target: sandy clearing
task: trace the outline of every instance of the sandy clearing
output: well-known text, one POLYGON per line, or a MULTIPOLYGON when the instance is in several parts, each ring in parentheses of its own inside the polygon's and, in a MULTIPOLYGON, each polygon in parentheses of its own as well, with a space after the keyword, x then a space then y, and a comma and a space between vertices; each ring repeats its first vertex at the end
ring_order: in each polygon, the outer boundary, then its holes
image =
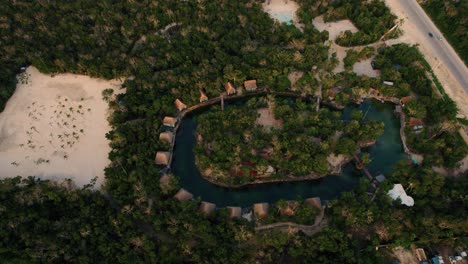
POLYGON ((257 112, 261 115, 256 119, 255 124, 260 125, 268 129, 274 128, 278 129, 282 127, 282 120, 276 119, 273 112, 273 107, 274 107, 271 102, 268 102, 268 107, 258 109, 257 112))
POLYGON ((355 33, 359 31, 350 20, 346 19, 347 20, 340 20, 336 22, 331 22, 327 23, 323 21, 323 17, 322 15, 313 19, 312 23, 318 30, 322 32, 322 31, 327 30, 329 33, 329 40, 330 40, 334 41, 340 34, 347 30, 349 30, 353 33, 355 33))
POLYGON ((68 74, 61 74, 54 77, 40 73, 35 67, 29 67, 26 72, 18 76, 20 81, 14 94, 9 100, 4 111, 0 115, 0 178, 18 176, 36 176, 42 179, 50 179, 55 180, 72 179, 77 186, 82 186, 89 183, 93 178, 97 176, 96 189, 104 182, 104 169, 109 163, 108 154, 111 149, 105 135, 110 129, 107 119, 108 113, 108 107, 106 102, 102 100, 102 90, 109 88, 116 89, 120 86, 120 81, 107 81, 80 75, 68 74))
POLYGON ((412 20, 408 17, 400 3, 394 0, 385 0, 386 4, 397 17, 405 19, 401 27, 403 31, 403 35, 397 39, 394 39, 386 41, 387 46, 403 42, 413 44, 418 44, 420 50, 432 68, 434 72, 442 84, 446 92, 457 104, 460 110, 460 115, 463 116, 468 117, 468 95, 454 78, 450 74, 445 66, 439 61, 434 56, 430 49, 426 46, 427 42, 426 32, 419 30, 412 20))
POLYGON ((375 56, 372 56, 371 58, 357 62, 353 65, 353 71, 358 75, 365 75, 371 77, 378 77, 380 76, 380 72, 377 70, 373 70, 371 64, 371 63, 375 56))
POLYGON ((404 249, 403 247, 398 247, 393 249, 392 254, 398 259, 400 263, 409 264, 418 264, 419 262, 416 257, 413 253, 412 251, 404 249))
POLYGON ((303 25, 299 23, 298 18, 296 15, 296 12, 299 6, 296 2, 288 0, 266 0, 262 5, 263 10, 267 13, 273 18, 279 21, 288 23, 292 21, 294 25, 298 28, 302 30, 303 29, 303 25))

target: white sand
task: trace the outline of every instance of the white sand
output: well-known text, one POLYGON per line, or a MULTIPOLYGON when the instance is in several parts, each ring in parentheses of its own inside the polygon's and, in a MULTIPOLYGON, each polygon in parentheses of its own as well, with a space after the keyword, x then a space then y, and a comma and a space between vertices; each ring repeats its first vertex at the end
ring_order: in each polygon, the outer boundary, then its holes
POLYGON ((108 155, 111 149, 105 135, 110 129, 107 119, 108 113, 108 107, 106 102, 102 100, 102 93, 103 89, 120 87, 120 81, 106 81, 85 76, 69 74, 61 74, 54 77, 40 73, 35 67, 29 67, 25 73, 18 76, 27 77, 25 81, 19 83, 15 92, 8 102, 5 109, 0 115, 0 178, 19 176, 36 176, 42 179, 50 179, 55 180, 72 179, 77 186, 82 186, 89 183, 93 178, 97 176, 96 189, 104 182, 104 168, 109 164, 108 155))
POLYGON ((381 73, 377 70, 373 70, 371 64, 371 63, 375 56, 372 56, 371 58, 357 62, 353 65, 353 72, 354 72, 358 75, 365 75, 371 77, 378 77, 380 74, 381 73))
POLYGON ((271 17, 276 19, 282 22, 288 22, 292 20, 294 25, 299 28, 303 27, 298 23, 298 19, 296 15, 296 12, 299 7, 297 3, 293 1, 289 0, 266 0, 262 5, 264 11, 270 15, 271 17))
POLYGON ((341 34, 347 30, 349 30, 353 33, 355 33, 359 31, 350 20, 346 19, 344 20, 340 20, 336 22, 331 22, 327 23, 323 21, 323 16, 318 16, 312 21, 313 25, 320 31, 322 32, 326 29, 329 33, 329 40, 335 41, 334 40, 341 34))

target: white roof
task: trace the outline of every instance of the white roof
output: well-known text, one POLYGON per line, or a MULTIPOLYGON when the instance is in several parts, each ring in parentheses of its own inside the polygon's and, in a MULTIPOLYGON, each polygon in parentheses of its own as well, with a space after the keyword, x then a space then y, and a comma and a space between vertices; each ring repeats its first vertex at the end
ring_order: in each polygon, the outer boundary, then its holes
POLYGON ((406 205, 407 206, 413 206, 414 204, 414 199, 410 196, 407 195, 402 185, 400 184, 394 184, 394 185, 393 189, 388 192, 388 195, 394 200, 400 199, 402 204, 406 205))

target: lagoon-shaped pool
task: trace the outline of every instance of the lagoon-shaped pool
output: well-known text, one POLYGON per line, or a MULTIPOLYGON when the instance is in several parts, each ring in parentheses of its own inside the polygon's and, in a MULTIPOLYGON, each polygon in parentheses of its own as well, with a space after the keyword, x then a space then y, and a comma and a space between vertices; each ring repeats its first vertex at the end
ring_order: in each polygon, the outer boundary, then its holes
MULTIPOLYGON (((272 183, 237 189, 228 189, 210 183, 202 178, 195 164, 193 149, 196 143, 195 134, 197 125, 196 116, 186 116, 181 122, 176 138, 176 144, 174 150, 174 159, 171 167, 173 172, 180 180, 182 187, 203 200, 214 203, 219 207, 230 206, 237 206, 246 207, 259 202, 268 202, 273 203, 281 199, 289 200, 299 198, 305 198, 319 196, 323 200, 331 200, 344 191, 349 191, 359 183, 361 173, 355 170, 351 163, 344 167, 341 176, 328 176, 321 179, 301 182, 279 183, 272 183)), ((393 113, 393 104, 381 103, 376 101, 366 100, 361 105, 348 106, 344 111, 343 118, 347 119, 351 110, 357 108, 366 113, 366 119, 374 119, 385 123, 385 132, 377 141, 375 145, 366 150, 371 154, 372 161, 367 167, 372 174, 388 173, 397 161, 406 158, 399 134, 399 121, 393 113)))

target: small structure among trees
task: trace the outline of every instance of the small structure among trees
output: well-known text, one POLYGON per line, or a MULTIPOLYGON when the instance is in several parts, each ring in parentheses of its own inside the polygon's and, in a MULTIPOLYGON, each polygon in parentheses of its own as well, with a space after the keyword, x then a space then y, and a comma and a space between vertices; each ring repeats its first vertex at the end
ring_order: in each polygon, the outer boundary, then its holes
POLYGON ((200 95, 199 102, 202 103, 207 101, 208 99, 207 95, 201 90, 200 91, 200 95))
POLYGON ((400 100, 400 104, 403 106, 407 103, 411 101, 412 100, 412 96, 404 96, 406 97, 402 97, 400 100))
POLYGON ((180 201, 187 201, 192 199, 193 198, 193 194, 192 194, 183 188, 181 188, 174 196, 174 198, 180 201))
POLYGON ((155 160, 156 165, 166 165, 166 167, 169 163, 171 155, 170 152, 164 151, 158 151, 156 155, 155 160))
POLYGON ((159 138, 161 141, 165 141, 170 144, 172 143, 174 136, 172 132, 163 132, 161 133, 160 134, 159 138))
POLYGON ((259 218, 263 218, 268 215, 269 204, 267 203, 257 203, 253 205, 253 210, 255 215, 259 218))
POLYGON ((235 88, 231 82, 227 82, 225 85, 225 88, 227 95, 232 95, 237 93, 235 92, 237 92, 235 88))
POLYGON ((205 215, 209 215, 213 213, 216 207, 217 206, 213 203, 202 201, 199 208, 200 212, 205 215))
POLYGON ((183 103, 183 102, 178 99, 175 100, 175 105, 178 110, 178 111, 182 111, 188 107, 183 103))
POLYGON ((176 123, 177 123, 177 119, 173 117, 169 117, 168 116, 164 117, 163 121, 163 125, 166 126, 171 127, 175 127, 176 123))
POLYGON ((241 218, 242 211, 241 207, 227 207, 227 208, 229 212, 229 217, 232 218, 241 218))
POLYGON ((256 91, 258 87, 257 86, 256 80, 248 80, 244 82, 244 86, 246 90, 247 91, 251 92, 256 91))

